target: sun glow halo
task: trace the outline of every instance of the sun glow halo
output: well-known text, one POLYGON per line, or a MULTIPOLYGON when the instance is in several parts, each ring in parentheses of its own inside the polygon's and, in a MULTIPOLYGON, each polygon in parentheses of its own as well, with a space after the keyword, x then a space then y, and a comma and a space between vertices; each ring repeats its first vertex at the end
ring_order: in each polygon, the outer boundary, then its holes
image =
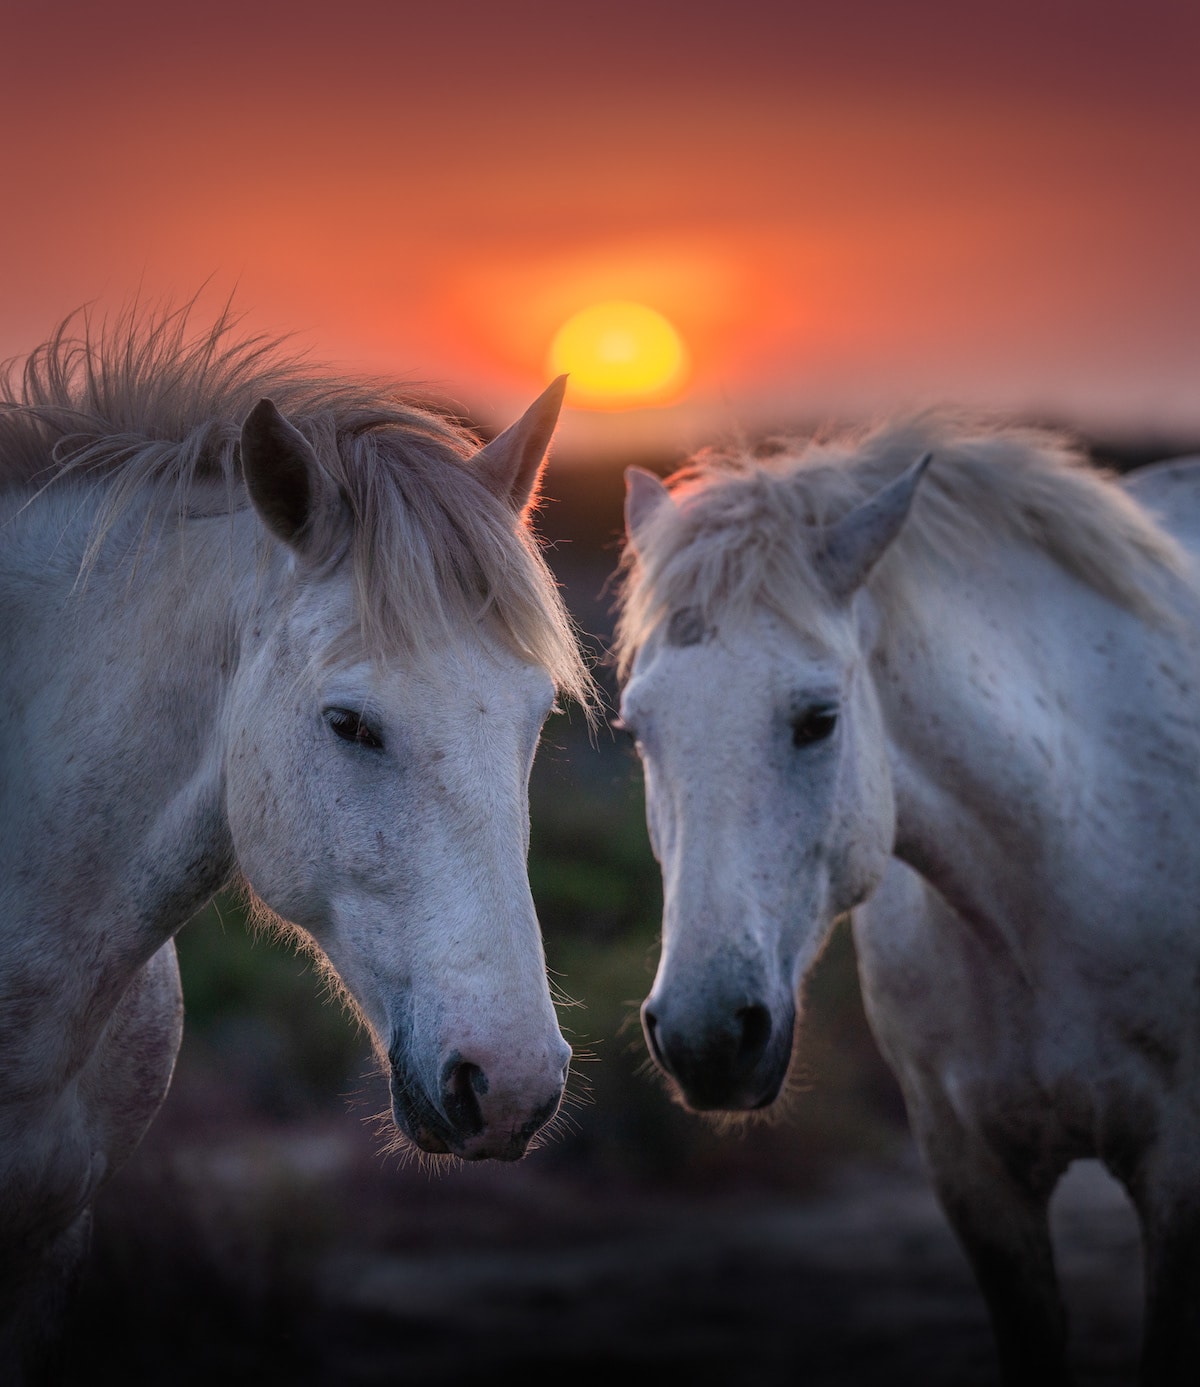
POLYGON ((678 332, 660 313, 642 304, 623 300, 612 300, 591 305, 574 314, 557 332, 550 347, 549 364, 552 374, 568 373, 568 401, 584 407, 596 409, 624 409, 670 401, 676 398, 689 370, 686 350, 678 332))

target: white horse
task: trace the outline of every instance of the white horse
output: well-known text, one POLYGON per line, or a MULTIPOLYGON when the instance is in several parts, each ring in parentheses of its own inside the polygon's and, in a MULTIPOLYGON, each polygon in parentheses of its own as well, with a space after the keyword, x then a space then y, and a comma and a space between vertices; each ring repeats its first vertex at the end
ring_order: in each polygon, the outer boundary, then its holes
POLYGON ((353 996, 389 1071, 395 1124, 418 1149, 468 1159, 517 1159, 559 1106, 570 1054, 555 1018, 527 873, 528 777, 540 730, 559 690, 587 704, 591 688, 570 621, 527 519, 560 406, 561 380, 488 446, 432 409, 401 401, 376 385, 323 378, 281 358, 273 343, 235 340, 229 319, 193 338, 184 312, 71 337, 67 327, 30 356, 0 405, 0 1315, 0 1379, 11 1384, 50 1356, 97 1192, 135 1147, 166 1093, 180 1037, 182 1008, 172 935, 219 889, 240 878, 263 906, 304 934, 353 996))
POLYGON ((966 1250, 989 1308, 1006 1383, 1068 1381, 1065 1317, 1056 1282, 1046 1206, 1057 1181, 1073 1159, 1097 1156, 1127 1188, 1144 1230, 1146 1289, 1143 1383, 1193 1382, 1200 1362, 1200 573, 1200 458, 1161 464, 1120 482, 1089 467, 1056 436, 929 415, 840 440, 784 445, 771 455, 703 454, 666 485, 640 469, 627 473, 625 571, 615 648, 624 685, 621 716, 641 750, 651 840, 663 871, 665 899, 660 968, 642 1013, 649 1050, 693 1109, 748 1110, 771 1104, 785 1079, 801 985, 840 914, 851 911, 867 1016, 904 1093, 912 1126, 944 1210, 966 1250))

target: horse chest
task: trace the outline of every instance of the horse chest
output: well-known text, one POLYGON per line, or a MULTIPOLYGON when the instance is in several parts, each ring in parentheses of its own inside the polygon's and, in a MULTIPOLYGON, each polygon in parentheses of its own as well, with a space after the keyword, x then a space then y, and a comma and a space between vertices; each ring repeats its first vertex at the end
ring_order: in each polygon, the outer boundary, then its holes
POLYGON ((952 1113, 955 1122, 1017 1168, 1101 1154, 1116 1168, 1129 1165, 1158 1125, 1164 1106, 1186 1082, 1198 1047, 1179 1017, 1191 1010, 1187 999, 1172 992, 1192 987, 1189 971, 1176 969, 1173 981, 1137 967, 1138 954, 1109 940, 1089 958, 1075 957, 1069 947, 1020 958, 1005 950, 1000 934, 974 928, 907 869, 894 864, 875 898, 855 916, 855 932, 864 1002, 873 1031, 913 1105, 952 1113))
POLYGON ((33 1265, 44 1246, 68 1228, 91 1201, 104 1176, 108 1164, 95 1139, 93 1118, 73 1085, 53 1097, 0 1110, 0 1283, 33 1265))
POLYGON ((1166 1095, 1136 1057, 1110 1052, 1098 1054, 1093 1068, 1073 1049, 1065 1052, 1054 1037, 1044 1033, 1018 1047, 1002 1047, 1000 1059, 967 1046, 935 1081, 961 1125, 1015 1173, 1044 1174, 1053 1179, 1073 1160, 1098 1156, 1116 1174, 1132 1178, 1143 1151, 1161 1126, 1166 1095))

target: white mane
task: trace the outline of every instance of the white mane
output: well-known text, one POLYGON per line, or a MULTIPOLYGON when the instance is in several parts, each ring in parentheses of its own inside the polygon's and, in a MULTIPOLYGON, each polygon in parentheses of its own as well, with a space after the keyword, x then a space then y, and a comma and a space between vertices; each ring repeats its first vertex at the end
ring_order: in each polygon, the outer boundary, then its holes
POLYGON ((34 490, 99 480, 105 493, 98 536, 134 506, 152 505, 182 518, 197 502, 234 512, 247 504, 237 449, 241 423, 260 398, 269 397, 314 446, 321 464, 346 499, 353 521, 350 555, 364 640, 372 650, 418 648, 436 633, 491 614, 516 652, 547 669, 563 691, 589 706, 592 688, 565 605, 532 533, 474 475, 470 462, 481 440, 427 402, 401 399, 379 382, 341 379, 281 354, 279 340, 237 337, 228 310, 207 331, 191 333, 188 306, 141 321, 136 313, 123 314, 111 327, 71 318, 22 362, 11 364, 0 387, 0 487, 34 490))
POLYGON ((1121 605, 1146 613, 1157 606, 1147 579, 1162 567, 1181 572, 1187 562, 1172 537, 1066 438, 1049 430, 995 425, 938 411, 826 440, 776 439, 753 452, 707 449, 667 480, 675 506, 662 505, 623 553, 614 653, 623 678, 643 641, 665 616, 683 608, 697 608, 706 624, 761 600, 790 621, 828 604, 803 535, 837 520, 926 453, 934 455, 900 535, 875 571, 869 585, 884 605, 898 601, 915 558, 931 552, 968 568, 987 546, 1017 541, 1038 547, 1068 570, 1121 605))

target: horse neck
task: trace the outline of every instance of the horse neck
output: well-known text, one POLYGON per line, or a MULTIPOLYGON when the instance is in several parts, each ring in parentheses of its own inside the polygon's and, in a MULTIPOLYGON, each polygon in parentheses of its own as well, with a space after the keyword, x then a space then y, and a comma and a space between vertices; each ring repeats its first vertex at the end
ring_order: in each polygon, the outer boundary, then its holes
POLYGON ((145 960, 228 878, 234 866, 224 816, 221 708, 238 650, 241 594, 255 581, 251 514, 146 526, 146 515, 131 507, 113 527, 91 565, 82 567, 100 499, 66 491, 30 505, 9 525, 0 589, 10 602, 3 649, 1 738, 11 773, 0 787, 0 807, 10 828, 0 853, 21 868, 27 886, 14 912, 64 940, 103 935, 118 987, 121 973, 145 960))
POLYGON ((968 919, 991 921, 1013 944, 1027 922, 1045 918, 1047 910, 1080 911, 1089 881, 1101 894, 1119 889, 1118 881, 1104 878, 1140 838, 1138 819, 1181 794, 1197 795, 1181 783, 1149 782, 1142 769, 1163 755, 1163 728, 1187 723, 1193 758, 1200 740, 1187 692, 1160 673, 1173 651, 1170 634, 1117 607, 1031 549, 982 557, 969 573, 931 568, 922 576, 905 619, 884 621, 873 665, 890 747, 897 806, 896 855, 920 872, 968 919))

